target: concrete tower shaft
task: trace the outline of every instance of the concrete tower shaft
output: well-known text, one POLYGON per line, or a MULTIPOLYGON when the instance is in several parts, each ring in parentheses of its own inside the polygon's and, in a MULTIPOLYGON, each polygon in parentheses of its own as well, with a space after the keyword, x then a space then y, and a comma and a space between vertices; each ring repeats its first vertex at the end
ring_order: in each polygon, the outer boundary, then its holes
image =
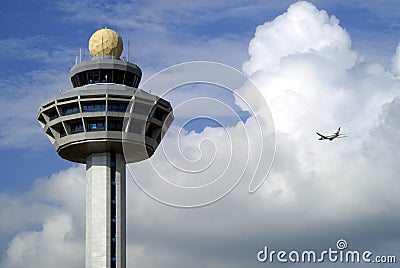
POLYGON ((39 109, 37 119, 59 155, 66 160, 86 164, 86 268, 126 268, 126 163, 136 162, 149 158, 155 151, 173 120, 172 107, 168 101, 138 89, 142 73, 139 66, 119 59, 122 40, 115 31, 104 29, 96 32, 97 37, 92 39, 92 59, 75 65, 70 72, 73 88, 51 98, 43 103, 39 109), (106 40, 107 36, 113 40, 106 40))
POLYGON ((121 154, 107 153, 96 153, 88 156, 86 167, 86 267, 126 267, 126 186, 125 165, 124 158, 121 154))

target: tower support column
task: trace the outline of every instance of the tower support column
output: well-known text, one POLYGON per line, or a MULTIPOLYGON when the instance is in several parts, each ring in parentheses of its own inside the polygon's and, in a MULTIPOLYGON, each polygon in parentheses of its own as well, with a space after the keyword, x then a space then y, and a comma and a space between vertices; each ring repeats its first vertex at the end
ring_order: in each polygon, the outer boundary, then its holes
POLYGON ((120 154, 108 153, 97 153, 89 155, 86 162, 86 268, 126 268, 126 183, 125 164, 124 157, 120 154))

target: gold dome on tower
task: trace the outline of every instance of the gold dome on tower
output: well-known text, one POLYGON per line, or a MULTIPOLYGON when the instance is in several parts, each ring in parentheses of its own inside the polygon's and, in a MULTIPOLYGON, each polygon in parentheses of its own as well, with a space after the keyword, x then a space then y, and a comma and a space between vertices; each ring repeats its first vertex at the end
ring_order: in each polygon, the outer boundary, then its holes
POLYGON ((123 48, 123 43, 122 39, 116 31, 106 28, 95 31, 97 32, 93 33, 89 40, 89 50, 92 57, 103 56, 113 56, 117 58, 121 56, 123 48))

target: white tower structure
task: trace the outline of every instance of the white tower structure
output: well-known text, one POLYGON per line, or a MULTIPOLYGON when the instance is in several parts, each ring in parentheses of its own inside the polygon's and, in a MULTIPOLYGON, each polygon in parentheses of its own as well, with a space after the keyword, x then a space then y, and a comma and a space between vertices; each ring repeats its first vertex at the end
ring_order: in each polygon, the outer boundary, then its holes
POLYGON ((173 119, 171 104, 163 99, 138 89, 142 74, 140 68, 135 64, 120 60, 123 47, 122 39, 115 31, 106 28, 94 32, 89 41, 89 49, 92 57, 89 61, 77 63, 70 72, 73 88, 51 98, 43 103, 39 109, 37 119, 59 155, 70 161, 86 164, 86 268, 126 268, 126 164, 147 159, 153 154, 173 119))

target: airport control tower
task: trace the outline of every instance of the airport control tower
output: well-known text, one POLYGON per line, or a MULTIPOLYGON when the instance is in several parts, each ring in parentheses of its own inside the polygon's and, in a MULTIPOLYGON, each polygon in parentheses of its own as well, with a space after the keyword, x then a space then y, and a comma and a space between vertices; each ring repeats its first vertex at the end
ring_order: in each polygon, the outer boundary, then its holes
POLYGON ((39 110, 37 119, 59 155, 66 160, 86 164, 86 268, 126 268, 126 164, 147 159, 153 154, 173 119, 171 104, 167 101, 137 88, 143 74, 137 65, 120 59, 123 48, 122 38, 113 30, 105 28, 94 32, 89 41, 89 50, 92 57, 89 61, 79 62, 69 71, 73 88, 53 97, 42 104, 39 110))

